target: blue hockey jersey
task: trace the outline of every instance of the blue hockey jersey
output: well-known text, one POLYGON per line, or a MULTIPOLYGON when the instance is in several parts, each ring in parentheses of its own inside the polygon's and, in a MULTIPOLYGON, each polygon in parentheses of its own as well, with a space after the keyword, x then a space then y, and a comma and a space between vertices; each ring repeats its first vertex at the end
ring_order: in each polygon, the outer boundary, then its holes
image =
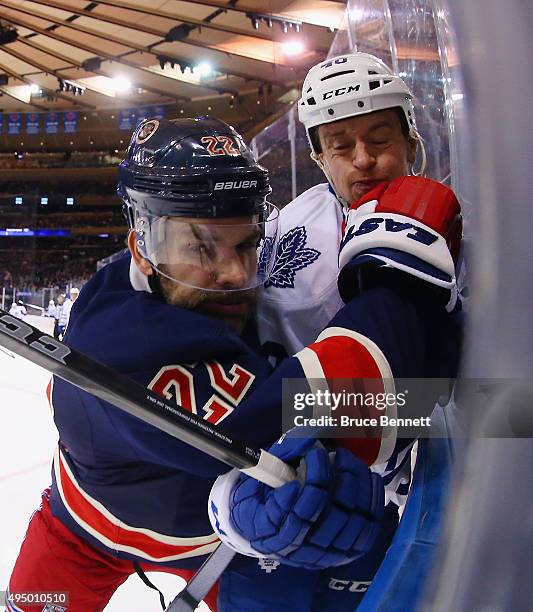
MULTIPOLYGON (((76 533, 94 544, 122 557, 188 567, 187 560, 211 552, 218 542, 207 517, 207 498, 215 477, 228 470, 228 466, 196 450, 134 417, 55 377, 50 395, 55 422, 60 433, 60 442, 54 462, 51 504, 53 513, 76 533)), ((188 310, 170 306, 153 293, 133 290, 129 278, 130 257, 126 257, 100 271, 85 286, 75 305, 65 341, 71 346, 158 392, 215 424, 224 424, 233 436, 259 446, 269 445, 280 433, 280 419, 276 413, 256 412, 252 403, 244 411, 239 403, 272 371, 269 363, 223 323, 188 310)))
MULTIPOLYGON (((430 296, 418 295, 407 289, 375 287, 345 306, 314 343, 286 361, 272 374, 267 359, 219 320, 167 304, 155 294, 134 289, 130 280, 130 260, 129 256, 100 270, 84 287, 74 307, 65 342, 183 406, 229 432, 235 438, 266 448, 281 434, 282 380, 287 377, 308 379, 310 389, 317 378, 453 377, 459 353, 458 331, 452 319, 430 296)), ((120 557, 180 567, 197 566, 218 542, 207 517, 207 498, 215 478, 229 467, 130 415, 56 378, 50 394, 60 442, 54 462, 51 504, 54 515, 85 540, 120 557)), ((355 446, 356 453, 388 479, 393 477, 408 448, 407 441, 388 436, 386 440, 360 441, 355 446)))

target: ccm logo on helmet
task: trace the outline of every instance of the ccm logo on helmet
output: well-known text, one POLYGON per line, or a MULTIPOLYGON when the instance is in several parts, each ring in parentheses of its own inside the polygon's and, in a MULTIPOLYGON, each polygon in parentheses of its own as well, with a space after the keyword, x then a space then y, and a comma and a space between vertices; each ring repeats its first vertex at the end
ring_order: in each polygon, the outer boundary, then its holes
POLYGON ((242 189, 247 188, 257 187, 257 181, 244 180, 246 181, 235 181, 219 182, 215 183, 214 190, 242 189))
POLYGON ((346 87, 342 87, 337 89, 326 92, 323 95, 323 99, 329 99, 333 97, 340 96, 352 92, 358 91, 360 86, 359 83, 358 85, 354 85, 346 87))
POLYGON ((364 220, 359 227, 354 226, 350 226, 346 234, 341 243, 340 249, 342 250, 347 243, 354 237, 373 232, 379 229, 383 231, 395 233, 412 230, 412 232, 406 234, 406 237, 429 246, 438 240, 438 236, 423 228, 412 223, 399 222, 389 218, 385 219, 380 217, 375 217, 364 220))

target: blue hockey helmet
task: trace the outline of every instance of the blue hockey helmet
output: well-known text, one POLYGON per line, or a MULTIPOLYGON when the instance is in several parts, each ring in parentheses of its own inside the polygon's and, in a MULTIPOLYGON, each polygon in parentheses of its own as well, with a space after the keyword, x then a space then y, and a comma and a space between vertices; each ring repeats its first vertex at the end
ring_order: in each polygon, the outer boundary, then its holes
POLYGON ((118 192, 125 204, 125 212, 130 228, 136 231, 138 250, 159 273, 175 281, 206 290, 211 288, 216 269, 228 265, 227 240, 222 240, 223 235, 255 237, 254 251, 248 253, 247 278, 237 289, 250 289, 265 282, 271 270, 275 251, 272 247, 277 239, 279 211, 266 201, 271 191, 267 170, 259 165, 240 134, 224 122, 210 117, 171 120, 147 119, 138 126, 133 134, 125 160, 120 164, 118 192), (264 247, 256 253, 256 246, 264 247), (195 268, 199 274, 190 274, 195 268), (209 271, 207 275, 199 273, 209 271))
POLYGON ((252 152, 237 132, 223 121, 209 117, 170 120, 148 119, 140 124, 133 134, 126 158, 119 166, 119 180, 118 193, 125 201, 127 206, 156 216, 217 217, 234 217, 244 214, 263 213, 266 209, 266 198, 271 192, 267 170, 257 163, 252 152))

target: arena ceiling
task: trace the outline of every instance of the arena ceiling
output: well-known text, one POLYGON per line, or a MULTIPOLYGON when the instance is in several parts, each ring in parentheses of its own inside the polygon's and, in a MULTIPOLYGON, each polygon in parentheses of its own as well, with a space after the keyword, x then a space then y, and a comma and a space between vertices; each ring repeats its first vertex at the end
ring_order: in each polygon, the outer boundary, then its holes
POLYGON ((300 84, 308 68, 326 55, 336 30, 342 23, 346 2, 336 0, 103 0, 92 2, 80 0, 0 0, 0 106, 3 113, 77 110, 87 113, 131 107, 171 104, 184 113, 203 114, 216 103, 219 115, 238 113, 239 103, 253 95, 255 105, 282 99, 285 94, 300 84))

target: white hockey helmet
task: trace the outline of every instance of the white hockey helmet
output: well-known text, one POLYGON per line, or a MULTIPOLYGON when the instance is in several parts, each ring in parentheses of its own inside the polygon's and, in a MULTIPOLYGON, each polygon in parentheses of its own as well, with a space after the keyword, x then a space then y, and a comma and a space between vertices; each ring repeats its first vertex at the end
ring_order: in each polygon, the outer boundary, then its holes
POLYGON ((306 128, 307 135, 313 154, 317 154, 311 136, 312 128, 343 119, 376 111, 398 107, 403 110, 411 138, 420 139, 416 126, 411 92, 402 79, 394 74, 380 59, 370 54, 358 52, 333 57, 316 65, 309 70, 302 88, 302 96, 298 102, 299 119, 306 128))

